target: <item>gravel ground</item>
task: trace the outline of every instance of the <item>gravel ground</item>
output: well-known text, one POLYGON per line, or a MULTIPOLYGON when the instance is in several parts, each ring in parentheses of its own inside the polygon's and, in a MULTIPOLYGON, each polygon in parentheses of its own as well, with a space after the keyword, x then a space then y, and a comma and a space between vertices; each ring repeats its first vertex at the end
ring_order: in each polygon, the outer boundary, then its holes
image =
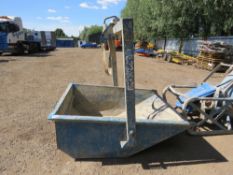
MULTIPOLYGON (((56 148, 55 131, 54 124, 46 119, 48 115, 70 82, 104 85, 111 85, 111 78, 104 74, 101 49, 57 49, 55 52, 39 54, 28 56, 1 56, 0 61, 0 174, 5 175, 24 174, 28 175, 39 174, 66 175, 83 174, 87 175, 100 174, 143 174, 172 175, 184 174, 195 175, 200 174, 223 175, 232 175, 233 171, 233 153, 232 149, 233 141, 233 136, 194 137, 182 134, 155 146, 130 158, 124 159, 113 159, 80 161, 76 161, 56 148)), ((165 62, 161 60, 152 59, 148 58, 136 57, 136 88, 157 89, 160 93, 165 86, 169 84, 188 84, 200 81, 209 72, 197 69, 191 66, 182 66, 165 62)), ((217 74, 212 81, 217 83, 221 77, 217 74)), ((122 72, 122 61, 119 57, 119 72, 122 72)), ((119 82, 122 86, 122 77, 119 82)), ((117 54, 121 57, 121 52, 117 54)))

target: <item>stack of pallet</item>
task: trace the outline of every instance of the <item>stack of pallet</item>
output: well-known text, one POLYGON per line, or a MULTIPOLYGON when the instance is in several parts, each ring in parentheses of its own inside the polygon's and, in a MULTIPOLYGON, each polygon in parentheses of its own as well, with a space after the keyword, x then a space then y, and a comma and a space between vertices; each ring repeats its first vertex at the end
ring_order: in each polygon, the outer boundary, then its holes
POLYGON ((219 63, 223 62, 224 63, 228 63, 232 64, 233 60, 233 47, 232 45, 228 45, 220 42, 212 42, 214 43, 208 42, 201 42, 200 45, 200 53, 196 61, 196 67, 204 69, 211 70, 216 67, 219 63))

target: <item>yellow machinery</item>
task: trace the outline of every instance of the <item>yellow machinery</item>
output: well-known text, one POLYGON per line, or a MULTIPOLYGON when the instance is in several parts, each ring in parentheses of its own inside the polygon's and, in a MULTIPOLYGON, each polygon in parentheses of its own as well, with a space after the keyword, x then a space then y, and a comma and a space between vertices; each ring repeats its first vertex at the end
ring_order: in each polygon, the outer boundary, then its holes
POLYGON ((165 61, 171 62, 183 65, 185 64, 187 65, 191 65, 195 62, 195 58, 176 51, 172 51, 165 53, 164 57, 165 61))

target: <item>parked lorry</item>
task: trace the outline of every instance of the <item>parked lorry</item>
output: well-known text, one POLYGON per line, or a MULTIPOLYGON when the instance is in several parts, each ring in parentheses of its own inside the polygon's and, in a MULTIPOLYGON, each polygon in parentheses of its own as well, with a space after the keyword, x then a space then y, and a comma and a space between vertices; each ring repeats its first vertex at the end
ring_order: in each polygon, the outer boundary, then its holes
POLYGON ((33 52, 40 49, 40 42, 35 41, 31 41, 27 39, 27 31, 23 29, 23 26, 21 18, 19 17, 0 16, 0 53, 7 52, 18 54, 29 52, 27 53, 33 52))
POLYGON ((16 54, 31 53, 37 52, 41 50, 54 50, 56 47, 56 40, 55 33, 53 32, 49 32, 33 31, 24 29, 23 26, 22 20, 20 17, 0 16, 0 54, 1 54, 5 52, 16 54))

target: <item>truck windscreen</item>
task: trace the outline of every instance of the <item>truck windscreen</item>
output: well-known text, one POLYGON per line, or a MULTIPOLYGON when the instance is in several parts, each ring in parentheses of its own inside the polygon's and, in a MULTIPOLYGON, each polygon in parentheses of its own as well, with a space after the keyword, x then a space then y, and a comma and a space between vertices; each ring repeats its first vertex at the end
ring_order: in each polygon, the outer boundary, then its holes
POLYGON ((12 33, 15 32, 19 31, 19 27, 15 24, 7 22, 1 22, 0 25, 0 32, 2 32, 11 33, 12 31, 12 33))

